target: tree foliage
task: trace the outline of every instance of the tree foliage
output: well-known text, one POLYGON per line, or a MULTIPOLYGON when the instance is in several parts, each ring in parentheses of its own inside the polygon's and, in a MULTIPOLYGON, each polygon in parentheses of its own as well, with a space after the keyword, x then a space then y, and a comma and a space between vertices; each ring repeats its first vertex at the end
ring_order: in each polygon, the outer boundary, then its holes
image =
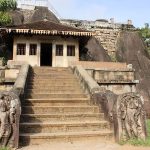
POLYGON ((150 28, 148 23, 146 23, 144 28, 141 28, 139 31, 139 32, 145 43, 146 47, 146 51, 150 54, 150 28))
POLYGON ((11 22, 11 18, 7 12, 0 12, 0 26, 4 26, 10 24, 11 22))
POLYGON ((140 31, 141 36, 145 39, 150 38, 150 28, 141 28, 140 31))
POLYGON ((0 26, 4 26, 10 24, 11 22, 11 17, 10 17, 8 12, 12 10, 15 10, 17 8, 17 4, 16 0, 0 0, 0 26))
POLYGON ((7 11, 11 10, 15 10, 17 6, 17 4, 16 0, 0 0, 0 11, 4 12, 7 11))

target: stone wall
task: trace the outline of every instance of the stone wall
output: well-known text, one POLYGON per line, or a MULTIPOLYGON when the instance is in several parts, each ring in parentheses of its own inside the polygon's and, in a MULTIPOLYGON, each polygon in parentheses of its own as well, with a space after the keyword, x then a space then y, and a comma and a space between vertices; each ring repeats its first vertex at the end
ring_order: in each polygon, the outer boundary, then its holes
POLYGON ((112 61, 116 61, 116 47, 117 39, 121 30, 121 24, 113 24, 106 21, 104 22, 97 21, 93 22, 83 21, 67 20, 61 20, 61 23, 75 27, 77 27, 83 29, 84 29, 95 32, 95 36, 96 38, 100 43, 109 55, 110 56, 111 56, 112 61))
POLYGON ((19 73, 19 68, 8 68, 8 65, 7 67, 5 66, 1 67, 0 68, 0 91, 9 91, 13 86, 19 73))
POLYGON ((98 40, 109 55, 110 57, 111 55, 112 60, 115 61, 116 46, 118 35, 119 37, 120 30, 118 29, 96 29, 95 31, 96 35, 95 36, 98 40))
POLYGON ((134 26, 132 25, 132 21, 130 20, 127 21, 127 23, 115 23, 113 19, 111 19, 111 21, 106 20, 102 19, 94 21, 78 20, 68 20, 64 19, 60 21, 63 24, 79 28, 88 30, 94 32, 95 32, 95 36, 109 55, 111 57, 112 61, 116 61, 116 46, 117 40, 121 31, 124 30, 135 30, 134 26))
POLYGON ((12 84, 0 84, 0 91, 8 91, 14 86, 12 84))
POLYGON ((62 24, 69 25, 71 26, 80 28, 89 30, 93 30, 93 31, 98 28, 116 29, 129 28, 134 28, 133 23, 132 25, 132 20, 127 20, 127 22, 125 23, 121 23, 115 22, 114 18, 111 18, 110 21, 106 19, 98 19, 95 21, 81 20, 65 19, 61 19, 60 21, 62 24))
POLYGON ((79 65, 86 69, 91 69, 95 68, 93 69, 109 70, 116 70, 114 69, 119 70, 123 70, 129 68, 133 69, 132 68, 132 65, 128 65, 125 63, 108 62, 104 62, 92 61, 79 61, 75 62, 71 62, 70 65, 71 66, 75 66, 79 65))
POLYGON ((130 92, 137 92, 136 90, 136 86, 138 82, 139 84, 138 80, 135 80, 135 77, 134 70, 130 69, 120 69, 116 70, 112 69, 107 70, 99 69, 86 69, 87 71, 99 85, 100 87, 113 92, 118 95, 118 94, 122 94, 130 92))
POLYGON ((82 66, 94 80, 98 83, 100 87, 113 92, 116 94, 122 94, 130 92, 136 92, 136 87, 139 82, 140 81, 136 80, 135 74, 135 70, 132 67, 132 65, 128 65, 125 63, 106 62, 91 62, 82 61, 72 64, 72 66, 82 66))

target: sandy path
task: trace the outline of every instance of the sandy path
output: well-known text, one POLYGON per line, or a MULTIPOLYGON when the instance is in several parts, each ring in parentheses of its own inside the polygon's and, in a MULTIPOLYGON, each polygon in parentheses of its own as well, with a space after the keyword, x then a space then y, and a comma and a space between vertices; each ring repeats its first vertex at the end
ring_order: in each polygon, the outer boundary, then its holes
POLYGON ((47 144, 39 145, 32 146, 20 148, 19 150, 150 150, 150 147, 137 147, 131 146, 125 145, 127 146, 121 146, 115 143, 111 142, 107 142, 93 141, 87 141, 85 142, 81 141, 83 142, 79 142, 69 143, 63 142, 47 144))

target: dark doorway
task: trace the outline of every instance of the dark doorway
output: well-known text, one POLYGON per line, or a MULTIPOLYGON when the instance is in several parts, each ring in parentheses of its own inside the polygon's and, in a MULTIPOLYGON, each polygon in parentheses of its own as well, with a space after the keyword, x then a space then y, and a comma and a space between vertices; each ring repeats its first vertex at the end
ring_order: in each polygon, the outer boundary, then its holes
POLYGON ((52 66, 52 44, 41 43, 41 47, 40 62, 40 66, 52 66))

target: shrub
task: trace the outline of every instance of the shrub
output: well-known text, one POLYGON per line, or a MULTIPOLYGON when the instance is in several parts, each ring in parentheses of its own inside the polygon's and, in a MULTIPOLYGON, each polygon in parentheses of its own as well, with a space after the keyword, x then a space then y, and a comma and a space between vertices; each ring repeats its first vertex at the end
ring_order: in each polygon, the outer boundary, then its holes
POLYGON ((11 19, 11 18, 7 12, 0 12, 0 26, 4 26, 10 24, 12 20, 11 19))
POLYGON ((127 144, 137 146, 150 146, 150 120, 147 120, 146 122, 147 130, 148 138, 147 136, 146 140, 138 139, 131 139, 125 142, 126 141, 120 141, 119 144, 122 145, 127 144))

